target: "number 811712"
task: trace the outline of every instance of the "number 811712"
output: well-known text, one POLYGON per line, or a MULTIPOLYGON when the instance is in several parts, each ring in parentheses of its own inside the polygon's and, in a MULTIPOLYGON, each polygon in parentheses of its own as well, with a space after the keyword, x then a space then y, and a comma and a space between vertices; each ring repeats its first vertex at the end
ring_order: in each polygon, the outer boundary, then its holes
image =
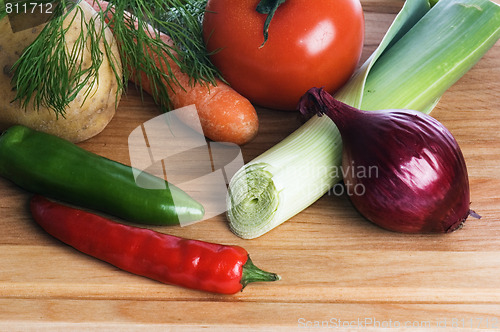
POLYGON ((499 325, 499 319, 496 317, 476 317, 472 318, 452 318, 450 326, 453 328, 462 328, 483 329, 493 329, 497 330, 500 326, 499 325))
POLYGON ((53 4, 48 2, 44 3, 33 2, 17 3, 7 2, 5 5, 5 9, 7 14, 52 14, 53 4))

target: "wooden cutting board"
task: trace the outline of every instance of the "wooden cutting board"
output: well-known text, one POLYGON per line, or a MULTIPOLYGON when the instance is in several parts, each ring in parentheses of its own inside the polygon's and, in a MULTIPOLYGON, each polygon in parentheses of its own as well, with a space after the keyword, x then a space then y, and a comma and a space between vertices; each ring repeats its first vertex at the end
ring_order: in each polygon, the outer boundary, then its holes
MULTIPOLYGON (((34 224, 26 207, 30 194, 0 177, 0 331, 26 330, 131 329, 135 328, 190 330, 197 327, 204 328, 253 329, 257 327, 277 330, 321 325, 331 327, 417 327, 500 328, 500 43, 497 43, 475 67, 447 91, 432 114, 454 133, 464 153, 470 177, 472 208, 483 216, 481 220, 470 219, 462 230, 446 235, 405 235, 385 231, 367 222, 355 211, 346 197, 326 196, 298 215, 262 237, 252 240, 242 240, 231 233, 223 215, 186 227, 151 227, 156 230, 174 235, 227 244, 241 245, 247 249, 258 267, 281 274, 283 280, 273 283, 252 284, 235 296, 214 295, 162 284, 118 270, 112 266, 82 254, 52 238, 34 224)), ((130 165, 127 138, 134 128, 160 113, 149 97, 143 101, 132 87, 121 102, 116 116, 102 134, 80 144, 82 148, 130 165)), ((242 149, 245 161, 249 161, 284 138, 301 124, 295 113, 258 109, 261 127, 258 137, 242 149)), ((403 3, 399 0, 364 0, 366 39, 363 60, 374 50, 403 3)))

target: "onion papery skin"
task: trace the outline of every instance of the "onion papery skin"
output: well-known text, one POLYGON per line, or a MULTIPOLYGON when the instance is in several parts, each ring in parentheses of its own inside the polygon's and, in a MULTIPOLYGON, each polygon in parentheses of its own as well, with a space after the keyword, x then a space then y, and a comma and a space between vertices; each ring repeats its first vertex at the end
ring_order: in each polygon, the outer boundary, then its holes
POLYGON ((442 124, 432 117, 421 112, 406 110, 361 111, 338 101, 321 89, 313 88, 301 99, 300 107, 302 112, 325 114, 332 119, 340 131, 343 143, 342 168, 346 190, 353 205, 362 215, 375 224, 388 230, 407 233, 448 233, 460 228, 470 214, 470 190, 465 160, 458 144, 453 136, 442 124))

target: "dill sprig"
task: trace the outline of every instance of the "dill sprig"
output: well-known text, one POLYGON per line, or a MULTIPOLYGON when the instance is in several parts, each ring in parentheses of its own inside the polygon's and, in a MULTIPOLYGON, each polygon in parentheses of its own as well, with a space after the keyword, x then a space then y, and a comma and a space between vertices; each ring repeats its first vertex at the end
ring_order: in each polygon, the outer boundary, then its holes
POLYGON ((186 72, 194 81, 207 81, 214 83, 214 78, 222 76, 209 60, 209 54, 205 47, 202 36, 202 22, 205 11, 207 0, 199 0, 197 1, 177 1, 184 4, 171 7, 169 10, 164 10, 159 12, 158 29, 171 37, 182 56, 182 60, 186 66, 186 72), (164 27, 163 24, 168 24, 168 27, 164 27))
POLYGON ((59 11, 48 22, 37 38, 23 53, 13 67, 14 74, 12 82, 16 92, 15 100, 20 100, 25 109, 32 100, 36 109, 43 106, 53 110, 58 115, 64 115, 66 107, 82 92, 84 102, 98 82, 98 69, 102 63, 104 54, 99 50, 99 42, 103 42, 105 51, 119 83, 117 99, 122 92, 127 81, 133 76, 138 87, 142 87, 141 74, 146 76, 151 86, 154 100, 165 110, 171 109, 171 102, 169 96, 171 86, 179 84, 171 69, 168 59, 173 60, 191 79, 191 84, 202 84, 213 83, 220 75, 209 60, 202 38, 201 20, 207 0, 112 0, 106 8, 101 8, 98 14, 88 22, 82 21, 82 27, 74 47, 70 50, 66 47, 64 19, 81 11, 77 5, 68 9, 67 4, 70 0, 62 0, 57 7, 59 11), (96 23, 98 19, 102 26, 110 27, 119 46, 120 59, 114 57, 110 46, 104 36, 104 29, 98 29, 96 23), (90 45, 91 62, 89 67, 83 67, 81 55, 85 45, 90 45), (160 31, 168 35, 173 40, 173 46, 161 40, 160 31), (122 75, 118 69, 121 65, 122 75), (159 65, 155 58, 160 59, 159 65))
POLYGON ((4 0, 0 0, 0 20, 4 18, 6 15, 7 17, 7 13, 5 5, 4 0))
POLYGON ((81 18, 80 32, 71 48, 67 46, 66 33, 75 24, 78 17, 84 17, 83 9, 63 0, 57 4, 54 10, 54 16, 45 26, 35 41, 27 47, 13 67, 14 73, 12 80, 16 91, 16 96, 14 100, 20 100, 23 108, 27 108, 32 100, 34 109, 38 109, 42 106, 54 110, 56 114, 64 116, 66 108, 86 86, 82 100, 82 105, 98 82, 98 71, 103 61, 103 54, 99 48, 99 42, 104 36, 104 29, 95 29, 95 18, 91 18, 88 22, 81 18), (87 67, 83 51, 87 45, 92 60, 87 67), (63 22, 67 17, 69 21, 68 26, 63 26, 63 22))

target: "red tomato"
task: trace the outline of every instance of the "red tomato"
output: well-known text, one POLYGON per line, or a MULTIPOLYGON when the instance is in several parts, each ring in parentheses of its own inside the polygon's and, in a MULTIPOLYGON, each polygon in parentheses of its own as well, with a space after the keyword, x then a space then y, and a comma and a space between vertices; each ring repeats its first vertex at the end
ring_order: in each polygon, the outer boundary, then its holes
POLYGON ((257 105, 273 109, 294 110, 301 96, 312 87, 322 87, 332 93, 345 83, 356 69, 362 50, 364 34, 364 16, 359 0, 288 0, 278 8, 269 26, 269 38, 264 46, 260 47, 264 40, 263 28, 266 17, 255 10, 259 0, 208 0, 203 26, 203 32, 208 51, 215 52, 210 59, 234 89, 257 105))

